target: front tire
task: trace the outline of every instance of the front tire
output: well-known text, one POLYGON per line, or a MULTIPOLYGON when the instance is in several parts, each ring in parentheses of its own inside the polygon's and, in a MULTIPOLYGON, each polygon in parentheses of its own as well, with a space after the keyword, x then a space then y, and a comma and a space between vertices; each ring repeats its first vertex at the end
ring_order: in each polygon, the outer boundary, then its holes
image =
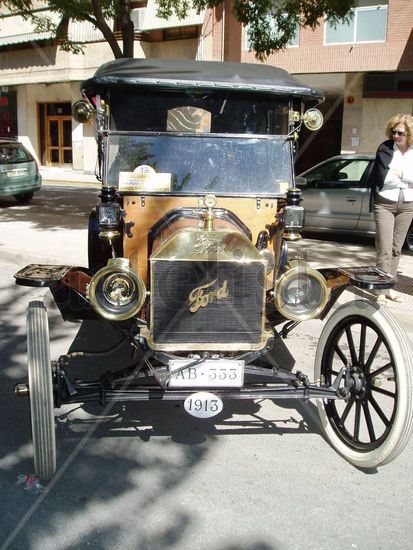
POLYGON ((364 300, 357 300, 342 305, 329 318, 321 334, 316 354, 315 367, 315 379, 320 383, 329 386, 334 383, 341 368, 346 367, 347 381, 341 380, 340 388, 348 393, 348 400, 318 400, 317 404, 322 426, 329 441, 336 450, 351 463, 360 468, 369 469, 384 465, 397 457, 409 440, 413 427, 413 353, 408 337, 389 312, 382 309, 375 303, 364 300))
POLYGON ((52 374, 50 356, 49 331, 47 311, 43 301, 33 301, 29 303, 27 314, 27 343, 28 365, 31 422, 35 472, 41 480, 50 480, 56 471, 56 451, 55 428, 52 374))

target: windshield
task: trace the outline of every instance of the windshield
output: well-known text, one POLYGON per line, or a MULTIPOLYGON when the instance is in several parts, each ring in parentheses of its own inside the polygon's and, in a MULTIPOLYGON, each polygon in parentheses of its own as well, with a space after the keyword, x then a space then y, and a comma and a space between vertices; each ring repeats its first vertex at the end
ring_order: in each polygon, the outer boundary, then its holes
POLYGON ((107 145, 107 180, 109 185, 118 187, 120 191, 127 191, 143 193, 167 193, 188 194, 211 193, 223 195, 238 195, 243 194, 263 196, 283 195, 293 181, 291 142, 280 136, 263 138, 258 136, 244 137, 231 136, 166 134, 162 135, 120 135, 116 133, 109 133, 107 145))

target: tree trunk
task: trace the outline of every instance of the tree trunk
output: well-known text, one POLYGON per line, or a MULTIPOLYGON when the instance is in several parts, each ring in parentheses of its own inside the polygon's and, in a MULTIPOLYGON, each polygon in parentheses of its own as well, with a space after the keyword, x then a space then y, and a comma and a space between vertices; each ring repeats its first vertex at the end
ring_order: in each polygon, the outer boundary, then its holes
POLYGON ((134 58, 134 25, 131 19, 131 9, 130 0, 121 0, 120 5, 120 20, 123 42, 123 56, 125 57, 134 58))
POLYGON ((102 33, 111 48, 116 59, 124 57, 122 51, 112 31, 107 24, 103 16, 100 4, 98 0, 91 0, 92 5, 94 14, 97 22, 97 27, 102 33))

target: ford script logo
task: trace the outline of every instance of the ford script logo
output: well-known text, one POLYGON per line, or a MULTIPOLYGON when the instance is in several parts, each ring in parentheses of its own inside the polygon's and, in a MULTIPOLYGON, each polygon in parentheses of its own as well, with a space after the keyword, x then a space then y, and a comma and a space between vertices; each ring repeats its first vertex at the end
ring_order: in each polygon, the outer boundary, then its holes
POLYGON ((197 312, 200 308, 204 308, 215 300, 221 300, 228 297, 228 285, 227 280, 224 281, 221 287, 217 288, 211 289, 216 283, 218 279, 214 279, 213 281, 204 285, 198 287, 192 290, 189 296, 190 311, 193 313, 197 312))
POLYGON ((214 240, 211 240, 208 235, 202 234, 197 237, 197 243, 194 247, 194 253, 197 255, 202 255, 206 254, 219 255, 225 250, 225 246, 214 240))

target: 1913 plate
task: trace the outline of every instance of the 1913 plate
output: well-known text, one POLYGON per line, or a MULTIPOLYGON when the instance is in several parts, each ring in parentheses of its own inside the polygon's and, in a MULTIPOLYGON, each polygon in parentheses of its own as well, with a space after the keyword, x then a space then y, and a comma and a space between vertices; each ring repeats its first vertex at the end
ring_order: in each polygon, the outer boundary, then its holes
POLYGON ((169 387, 242 387, 244 379, 244 361, 219 359, 217 360, 205 360, 197 364, 193 365, 194 359, 186 359, 182 360, 170 360, 169 365, 170 376, 169 387), (190 365, 185 370, 179 370, 186 365, 190 365))

